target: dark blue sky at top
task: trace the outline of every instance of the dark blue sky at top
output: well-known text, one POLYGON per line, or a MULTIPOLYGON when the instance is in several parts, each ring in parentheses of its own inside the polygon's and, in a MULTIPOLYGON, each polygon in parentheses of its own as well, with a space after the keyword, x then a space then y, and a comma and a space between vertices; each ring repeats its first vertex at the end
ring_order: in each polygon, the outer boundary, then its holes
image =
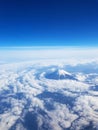
POLYGON ((93 45, 93 46, 98 44, 98 0, 0 0, 0 46, 42 46, 40 45, 46 46, 57 45, 55 46, 64 45, 72 45, 70 46, 79 45, 93 45))

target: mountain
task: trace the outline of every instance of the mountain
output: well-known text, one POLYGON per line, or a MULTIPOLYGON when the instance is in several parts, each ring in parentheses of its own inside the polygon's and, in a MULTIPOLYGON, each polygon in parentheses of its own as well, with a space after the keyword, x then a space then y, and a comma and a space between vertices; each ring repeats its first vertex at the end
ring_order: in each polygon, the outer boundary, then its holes
POLYGON ((62 69, 58 69, 54 70, 51 70, 45 73, 45 77, 48 79, 60 80, 69 79, 75 80, 74 75, 73 75, 70 73, 62 69))

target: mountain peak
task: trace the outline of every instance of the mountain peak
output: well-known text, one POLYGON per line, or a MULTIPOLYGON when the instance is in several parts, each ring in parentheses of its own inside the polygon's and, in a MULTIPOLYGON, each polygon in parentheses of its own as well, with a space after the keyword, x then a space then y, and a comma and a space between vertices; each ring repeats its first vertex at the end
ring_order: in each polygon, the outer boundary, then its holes
POLYGON ((51 70, 45 73, 45 77, 48 79, 60 80, 67 79, 74 79, 73 75, 66 71, 62 69, 53 69, 55 70, 51 70))
POLYGON ((62 69, 58 69, 57 71, 58 75, 72 75, 66 71, 62 69))

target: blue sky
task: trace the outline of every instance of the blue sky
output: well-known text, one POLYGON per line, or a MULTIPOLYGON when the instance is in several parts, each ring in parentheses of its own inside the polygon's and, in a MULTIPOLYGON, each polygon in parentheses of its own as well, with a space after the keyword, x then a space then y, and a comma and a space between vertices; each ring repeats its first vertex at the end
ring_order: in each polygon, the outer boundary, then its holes
POLYGON ((7 46, 58 46, 96 46, 98 43, 98 1, 96 0, 8 0, 1 0, 0 3, 0 46, 6 47, 7 46))

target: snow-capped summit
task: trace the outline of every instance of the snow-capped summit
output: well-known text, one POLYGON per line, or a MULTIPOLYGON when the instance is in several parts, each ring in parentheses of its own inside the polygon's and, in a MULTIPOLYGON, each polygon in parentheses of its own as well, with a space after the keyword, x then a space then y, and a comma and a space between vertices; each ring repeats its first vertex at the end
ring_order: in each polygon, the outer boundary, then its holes
POLYGON ((51 72, 51 70, 45 73, 45 77, 49 79, 53 79, 57 80, 61 79, 59 80, 66 79, 73 79, 74 81, 75 77, 74 79, 73 75, 66 71, 62 69, 57 69, 53 70, 51 72))
POLYGON ((57 73, 58 71, 58 75, 72 75, 70 73, 62 69, 58 69, 57 73))

